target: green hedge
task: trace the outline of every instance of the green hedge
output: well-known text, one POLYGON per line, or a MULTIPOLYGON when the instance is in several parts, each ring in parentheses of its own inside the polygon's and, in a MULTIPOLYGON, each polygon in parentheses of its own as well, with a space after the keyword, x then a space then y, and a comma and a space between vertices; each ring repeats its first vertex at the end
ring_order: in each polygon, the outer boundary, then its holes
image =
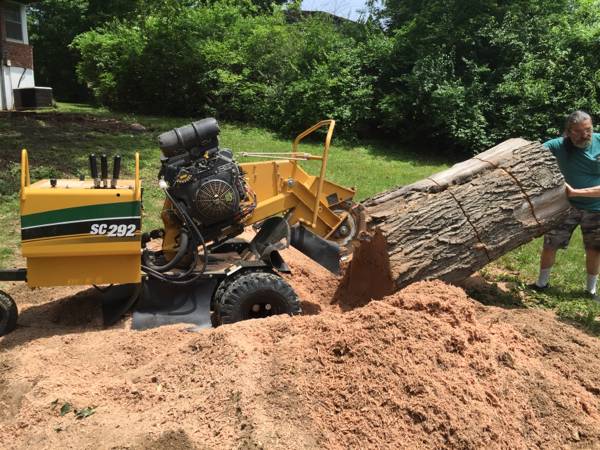
POLYGON ((259 123, 284 132, 297 131, 323 118, 334 117, 342 121, 346 129, 353 129, 372 116, 373 94, 373 77, 366 74, 362 64, 365 44, 343 33, 330 21, 315 18, 288 25, 282 12, 254 15, 247 14, 243 8, 224 2, 201 8, 184 8, 168 15, 148 15, 137 24, 116 22, 78 36, 72 45, 82 54, 78 72, 100 102, 112 108, 152 113, 187 115, 212 115, 223 118, 259 123))

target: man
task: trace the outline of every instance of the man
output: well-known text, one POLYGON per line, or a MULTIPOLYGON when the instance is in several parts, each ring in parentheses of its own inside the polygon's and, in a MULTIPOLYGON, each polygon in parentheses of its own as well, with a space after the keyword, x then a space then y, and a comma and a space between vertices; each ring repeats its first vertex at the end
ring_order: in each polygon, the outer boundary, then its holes
POLYGON ((572 234, 575 228, 580 225, 582 231, 586 257, 587 278, 586 291, 595 297, 600 263, 600 197, 589 196, 581 197, 572 194, 583 194, 582 189, 600 186, 600 134, 593 132, 593 126, 591 116, 583 111, 576 111, 567 116, 563 137, 550 140, 544 144, 556 157, 559 167, 567 183, 574 191, 568 192, 572 207, 566 220, 556 228, 548 232, 544 238, 544 244, 541 256, 539 277, 531 287, 537 290, 542 290, 548 287, 551 270, 554 263, 557 250, 567 248, 572 234))

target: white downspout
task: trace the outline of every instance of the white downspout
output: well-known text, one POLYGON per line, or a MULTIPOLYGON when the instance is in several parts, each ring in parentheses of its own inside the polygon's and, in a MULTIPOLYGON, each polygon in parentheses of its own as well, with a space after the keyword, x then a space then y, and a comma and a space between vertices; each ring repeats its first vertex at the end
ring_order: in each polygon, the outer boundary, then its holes
MULTIPOLYGON (((4 64, 5 58, 3 40, 3 30, 4 24, 0 22, 0 111, 9 109, 7 107, 5 87, 4 72, 4 64)), ((0 21, 3 20, 3 14, 0 10, 0 21)), ((0 8, 2 7, 2 3, 0 0, 0 8)))
MULTIPOLYGON (((8 74, 9 90, 10 96, 12 99, 12 105, 11 110, 15 110, 16 108, 14 94, 13 90, 12 71, 11 66, 7 65, 6 66, 8 69, 8 74)), ((8 106, 8 101, 7 102, 7 109, 9 109, 8 106)), ((7 101, 8 97, 7 95, 7 101)))
MULTIPOLYGON (((0 53, 0 106, 0 110, 7 110, 6 95, 4 75, 4 59, 2 54, 0 53)), ((0 52, 3 50, 0 46, 0 52)))

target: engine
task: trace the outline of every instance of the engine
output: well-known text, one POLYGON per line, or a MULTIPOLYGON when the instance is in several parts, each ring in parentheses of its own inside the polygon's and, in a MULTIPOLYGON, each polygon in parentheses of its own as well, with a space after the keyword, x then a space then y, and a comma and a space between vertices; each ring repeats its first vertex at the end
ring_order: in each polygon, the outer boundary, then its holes
POLYGON ((252 211, 255 205, 241 169, 234 159, 232 151, 228 149, 220 149, 218 145, 218 135, 220 131, 217 121, 212 118, 207 118, 180 128, 174 129, 159 136, 159 145, 163 154, 161 158, 161 168, 159 175, 168 185, 167 190, 170 196, 182 206, 200 229, 206 239, 215 239, 223 228, 240 223, 243 218, 252 211))

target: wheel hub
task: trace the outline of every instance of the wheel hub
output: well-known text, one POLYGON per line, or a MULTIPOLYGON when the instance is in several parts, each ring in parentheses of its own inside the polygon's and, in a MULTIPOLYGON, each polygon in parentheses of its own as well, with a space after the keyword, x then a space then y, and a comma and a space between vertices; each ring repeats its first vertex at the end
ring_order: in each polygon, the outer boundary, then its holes
POLYGON ((258 313, 259 312, 264 308, 265 311, 271 311, 272 307, 273 306, 269 303, 265 303, 267 304, 256 304, 252 305, 252 308, 251 308, 254 313, 258 313))

